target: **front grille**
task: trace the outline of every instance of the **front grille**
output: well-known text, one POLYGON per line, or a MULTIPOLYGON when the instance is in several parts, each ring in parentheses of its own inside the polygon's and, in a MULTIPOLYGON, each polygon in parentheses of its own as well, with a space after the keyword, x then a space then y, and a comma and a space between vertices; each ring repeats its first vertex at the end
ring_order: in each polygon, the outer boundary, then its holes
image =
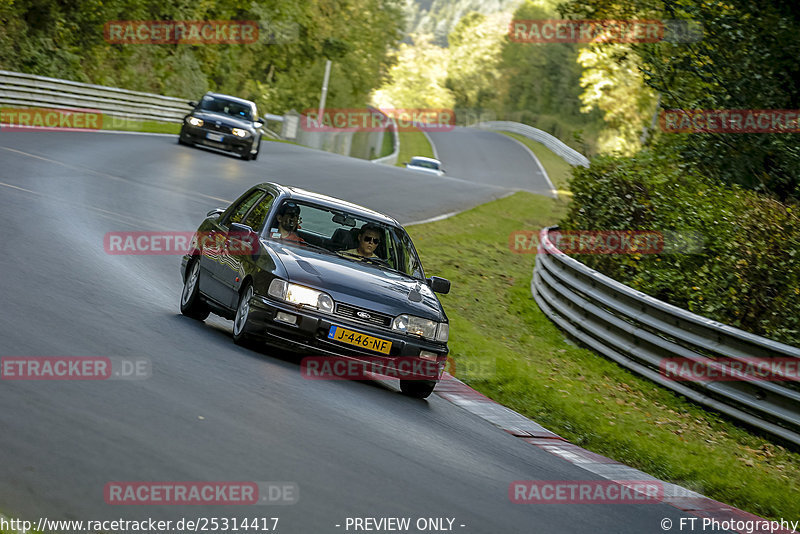
POLYGON ((231 133, 232 128, 223 124, 217 126, 217 124, 208 120, 205 124, 208 129, 224 133, 231 133))
POLYGON ((335 314, 342 316, 357 322, 385 327, 390 327, 393 319, 391 316, 369 310, 362 309, 352 306, 344 304, 337 304, 335 310, 335 314), (370 318, 360 317, 358 314, 359 312, 363 314, 368 314, 370 318))

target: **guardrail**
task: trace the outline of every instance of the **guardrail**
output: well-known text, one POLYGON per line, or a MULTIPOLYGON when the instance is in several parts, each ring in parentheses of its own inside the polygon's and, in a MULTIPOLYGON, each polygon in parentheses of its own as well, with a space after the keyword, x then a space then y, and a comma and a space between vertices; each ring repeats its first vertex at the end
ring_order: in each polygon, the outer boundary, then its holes
POLYGON ((530 289, 540 309, 564 331, 590 348, 633 371, 692 400, 796 445, 800 445, 800 392, 775 382, 752 377, 733 381, 674 381, 663 372, 666 358, 684 358, 708 368, 718 369, 720 364, 715 357, 744 363, 755 358, 783 358, 800 366, 800 349, 748 333, 733 327, 716 322, 658 300, 607 277, 558 250, 548 237, 551 227, 540 232, 539 246, 530 289))
POLYGON ((567 145, 557 138, 544 131, 538 129, 524 124, 510 121, 486 121, 477 123, 475 127, 483 129, 507 131, 519 134, 534 140, 543 144, 552 151, 561 157, 571 165, 589 167, 589 160, 584 156, 567 145))
POLYGON ((0 105, 92 109, 108 115, 140 120, 149 120, 165 122, 179 122, 192 109, 184 99, 97 85, 0 70, 0 105))

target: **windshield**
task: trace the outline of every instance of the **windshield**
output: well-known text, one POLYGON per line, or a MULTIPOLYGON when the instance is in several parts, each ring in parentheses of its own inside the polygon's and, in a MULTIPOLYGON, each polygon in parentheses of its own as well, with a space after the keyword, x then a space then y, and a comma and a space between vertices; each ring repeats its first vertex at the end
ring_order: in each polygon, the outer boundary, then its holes
POLYGON ((225 99, 208 96, 204 96, 198 107, 201 110, 225 114, 231 116, 248 120, 253 120, 250 106, 237 102, 225 99))
POLYGON ((426 160, 412 159, 410 164, 414 166, 438 170, 439 166, 436 162, 426 160))
POLYGON ((268 238, 281 241, 289 245, 321 248, 354 262, 363 262, 382 268, 388 268, 419 279, 424 279, 422 266, 410 238, 402 228, 385 224, 353 214, 345 210, 333 209, 309 203, 292 201, 284 201, 276 211, 269 227, 268 238))

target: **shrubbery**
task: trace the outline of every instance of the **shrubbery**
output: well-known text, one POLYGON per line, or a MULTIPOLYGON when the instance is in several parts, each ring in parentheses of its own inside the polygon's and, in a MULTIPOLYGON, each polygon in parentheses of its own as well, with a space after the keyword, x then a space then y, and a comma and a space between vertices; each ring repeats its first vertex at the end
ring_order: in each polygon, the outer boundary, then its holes
POLYGON ((658 155, 645 151, 633 158, 607 157, 594 158, 590 169, 577 168, 570 184, 574 197, 568 214, 560 224, 564 230, 648 230, 701 235, 704 241, 701 253, 654 254, 580 255, 579 260, 609 276, 654 297, 723 323, 800 347, 800 223, 796 208, 736 186, 725 187, 686 169, 673 154, 658 155))

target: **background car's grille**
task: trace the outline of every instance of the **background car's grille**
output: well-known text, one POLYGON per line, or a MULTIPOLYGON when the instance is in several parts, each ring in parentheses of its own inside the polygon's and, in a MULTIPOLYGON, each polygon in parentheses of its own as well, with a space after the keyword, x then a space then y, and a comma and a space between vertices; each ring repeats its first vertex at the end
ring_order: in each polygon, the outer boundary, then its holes
POLYGON ((358 308, 344 304, 337 304, 335 311, 336 314, 353 320, 361 323, 370 324, 387 327, 391 326, 393 317, 373 311, 358 308), (360 312, 365 313, 369 315, 369 318, 361 317, 357 314, 360 312))
POLYGON ((217 126, 217 124, 211 121, 207 121, 205 124, 208 129, 225 133, 231 133, 232 128, 223 124, 217 126))

